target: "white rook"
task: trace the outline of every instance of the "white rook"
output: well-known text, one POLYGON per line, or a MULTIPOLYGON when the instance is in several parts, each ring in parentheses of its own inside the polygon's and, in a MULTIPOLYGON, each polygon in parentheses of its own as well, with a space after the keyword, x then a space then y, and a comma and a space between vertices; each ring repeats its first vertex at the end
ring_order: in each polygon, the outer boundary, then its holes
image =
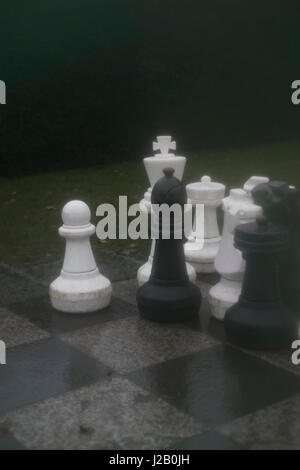
POLYGON ((224 220, 223 231, 219 249, 215 262, 216 271, 221 275, 221 281, 211 288, 208 298, 212 315, 219 320, 223 320, 226 310, 237 302, 240 296, 245 267, 245 262, 240 251, 234 245, 234 231, 236 226, 241 223, 246 223, 254 221, 262 212, 262 208, 254 203, 251 194, 251 190, 258 184, 269 180, 265 177, 257 177, 253 176, 247 181, 242 189, 231 189, 229 196, 223 199, 222 204, 224 212, 224 220))
POLYGON ((81 201, 75 200, 65 204, 62 213, 63 224, 59 230, 59 234, 66 239, 66 247, 64 261, 60 276, 51 283, 49 291, 51 302, 54 308, 60 311, 70 313, 85 313, 100 310, 108 306, 110 302, 111 298, 112 289, 110 281, 100 273, 96 265, 90 242, 90 236, 94 234, 95 230, 95 226, 90 223, 91 214, 88 205, 81 201))
MULTIPOLYGON (((157 136, 157 142, 153 142, 153 151, 160 151, 156 154, 145 158, 143 160, 149 181, 151 186, 147 190, 144 195, 144 197, 140 203, 141 209, 151 213, 151 195, 152 189, 157 180, 163 176, 163 169, 168 167, 174 169, 174 176, 181 180, 182 180, 184 170, 186 162, 186 158, 183 156, 177 156, 173 153, 169 153, 169 150, 176 150, 176 142, 172 140, 171 136, 157 136)), ((151 245, 151 251, 147 262, 139 268, 137 275, 138 284, 141 285, 148 281, 151 273, 155 244, 155 240, 153 238, 151 245)), ((187 263, 187 271, 191 281, 196 281, 196 272, 192 265, 187 263)))
POLYGON ((222 183, 212 182, 210 176, 203 176, 200 182, 191 183, 186 186, 187 194, 191 203, 196 206, 196 211, 193 234, 185 244, 185 259, 192 264, 198 273, 210 273, 215 271, 215 267, 214 262, 218 251, 221 238, 218 225, 216 209, 221 204, 225 191, 225 187, 222 183), (204 211, 204 219, 202 223, 197 218, 197 205, 203 205, 204 211))

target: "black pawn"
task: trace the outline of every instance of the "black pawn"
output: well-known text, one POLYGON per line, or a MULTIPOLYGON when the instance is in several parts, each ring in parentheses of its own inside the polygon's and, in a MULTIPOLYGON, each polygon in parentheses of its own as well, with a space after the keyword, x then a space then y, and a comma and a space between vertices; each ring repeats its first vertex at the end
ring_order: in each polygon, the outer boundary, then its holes
MULTIPOLYGON (((149 281, 140 287, 137 292, 137 302, 141 315, 146 319, 159 322, 178 322, 190 320, 196 316, 200 308, 201 300, 201 296, 199 288, 189 280, 186 269, 183 244, 183 216, 181 222, 181 226, 180 239, 174 237, 175 229, 174 218, 170 217, 170 239, 164 239, 162 234, 164 226, 161 217, 158 224, 159 229, 156 241, 151 274, 149 281)), ((163 170, 164 176, 157 181, 152 190, 151 202, 156 205, 167 204, 169 207, 174 204, 179 204, 184 215, 184 205, 187 201, 187 197, 185 188, 177 178, 173 176, 174 168, 167 168, 163 170)))
POLYGON ((289 231, 289 241, 287 250, 282 259, 280 266, 280 282, 283 300, 286 306, 294 312, 300 314, 300 191, 292 187, 290 187, 288 183, 279 181, 271 181, 271 182, 258 185, 252 191, 253 198, 256 204, 261 205, 265 215, 270 222, 279 227, 283 227, 289 231))
POLYGON ((246 265, 241 295, 237 304, 228 309, 225 315, 224 323, 227 336, 230 342, 242 347, 265 350, 290 346, 293 340, 297 338, 297 326, 295 320, 282 304, 280 294, 279 274, 278 269, 280 258, 288 243, 288 231, 274 226, 268 222, 265 217, 259 217, 255 223, 241 224, 235 228, 235 246, 242 251, 243 256, 246 261, 246 265))

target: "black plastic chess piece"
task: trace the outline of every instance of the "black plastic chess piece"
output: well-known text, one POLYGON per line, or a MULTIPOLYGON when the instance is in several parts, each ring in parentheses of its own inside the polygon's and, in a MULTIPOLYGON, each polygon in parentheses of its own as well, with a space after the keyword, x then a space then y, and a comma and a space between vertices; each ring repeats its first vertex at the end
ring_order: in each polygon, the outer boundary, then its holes
POLYGON ((270 182, 257 185, 252 190, 252 195, 254 202, 263 208, 263 212, 269 221, 276 225, 283 226, 287 226, 293 222, 295 197, 296 198, 299 192, 296 188, 292 187, 287 183, 282 181, 270 181, 270 182))
POLYGON ((142 316, 149 320, 160 322, 171 322, 186 321, 195 317, 200 309, 201 295, 199 288, 189 280, 186 268, 183 244, 183 234, 184 228, 183 223, 184 205, 187 201, 186 189, 179 180, 173 176, 174 168, 167 168, 163 170, 164 176, 157 181, 152 190, 151 201, 154 205, 168 204, 169 208, 172 204, 180 204, 182 216, 179 220, 171 216, 169 222, 162 220, 158 213, 157 206, 153 206, 158 229, 158 236, 156 240, 151 274, 149 280, 138 289, 137 294, 138 307, 142 316), (163 233, 169 228, 169 239, 163 237, 163 233), (178 221, 181 229, 178 235, 178 221))
POLYGON ((286 253, 282 258, 280 266, 280 281, 283 300, 287 307, 296 313, 300 313, 300 191, 292 187, 290 187, 288 183, 279 181, 271 181, 271 182, 258 185, 252 191, 253 198, 255 203, 262 206, 265 215, 270 222, 277 226, 286 228, 289 232, 289 243, 286 253))
POLYGON ((241 295, 237 304, 228 309, 225 315, 224 324, 229 341, 242 347, 265 350, 270 349, 275 349, 291 345, 292 341, 297 338, 297 324, 295 319, 282 304, 280 293, 280 284, 278 268, 280 259, 288 243, 288 230, 271 225, 265 217, 261 216, 253 223, 241 224, 236 227, 235 234, 235 246, 242 251, 243 256, 246 261, 246 265, 241 295))

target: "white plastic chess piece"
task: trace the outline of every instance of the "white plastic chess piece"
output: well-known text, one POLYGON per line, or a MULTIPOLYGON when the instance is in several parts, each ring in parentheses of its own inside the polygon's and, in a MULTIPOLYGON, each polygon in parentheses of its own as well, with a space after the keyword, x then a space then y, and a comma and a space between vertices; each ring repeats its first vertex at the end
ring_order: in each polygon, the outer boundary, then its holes
POLYGON ((222 236, 218 253, 215 262, 216 271, 221 275, 221 280, 214 286, 210 290, 208 298, 212 315, 219 320, 223 320, 227 309, 233 305, 238 301, 241 291, 245 267, 245 262, 240 251, 234 247, 234 231, 236 226, 241 223, 246 223, 254 221, 262 212, 262 208, 254 203, 251 194, 251 190, 257 184, 268 181, 267 177, 251 177, 245 184, 243 189, 231 189, 229 196, 223 199, 222 204, 224 212, 224 223, 222 236))
MULTIPOLYGON (((218 251, 221 238, 218 225, 216 210, 224 198, 225 188, 223 184, 212 182, 210 176, 203 176, 199 182, 188 184, 186 187, 188 197, 191 203, 196 206, 202 204, 204 207, 204 212, 203 223, 195 224, 199 221, 195 220, 194 223, 193 236, 189 238, 189 241, 185 243, 185 259, 192 264, 198 273, 202 272, 207 273, 215 272, 215 267, 214 262, 218 251)), ((197 218, 197 212, 195 218, 197 218)))
POLYGON ((153 142, 152 145, 153 151, 160 151, 157 154, 144 158, 143 161, 151 187, 147 189, 141 202, 147 207, 150 213, 151 199, 151 194, 152 188, 157 181, 163 174, 163 169, 167 167, 171 167, 175 169, 174 176, 181 180, 182 178, 186 162, 186 158, 182 156, 177 156, 173 153, 169 153, 169 150, 176 150, 176 142, 171 140, 171 136, 157 136, 157 142, 153 142))
MULTIPOLYGON (((186 162, 186 158, 182 156, 177 156, 173 153, 169 153, 169 150, 176 150, 176 142, 171 140, 171 136, 157 136, 157 142, 153 142, 153 151, 159 151, 161 152, 143 159, 144 164, 148 177, 151 186, 147 189, 141 202, 140 202, 142 210, 147 210, 149 214, 151 211, 151 194, 152 188, 159 178, 163 177, 163 169, 167 167, 174 168, 174 176, 181 180, 182 180, 184 170, 186 162)), ((147 262, 139 268, 137 275, 138 285, 140 286, 149 280, 151 272, 155 245, 155 241, 153 238, 151 245, 151 251, 147 262)), ((188 263, 186 263, 188 275, 191 281, 196 281, 196 270, 188 263)))
POLYGON ((95 226, 90 223, 91 214, 88 206, 84 202, 77 200, 73 200, 65 205, 62 212, 63 225, 59 229, 59 234, 66 239, 66 248, 63 266, 60 276, 51 283, 49 291, 52 306, 57 310, 69 313, 85 313, 103 309, 109 305, 111 299, 112 287, 110 282, 107 278, 100 274, 95 262, 90 243, 90 236, 95 233, 95 226))

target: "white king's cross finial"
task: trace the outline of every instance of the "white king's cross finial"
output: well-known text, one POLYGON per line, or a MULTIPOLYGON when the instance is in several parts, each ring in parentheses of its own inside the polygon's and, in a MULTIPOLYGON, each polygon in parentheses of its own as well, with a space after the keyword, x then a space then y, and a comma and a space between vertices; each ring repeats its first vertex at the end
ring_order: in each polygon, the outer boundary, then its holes
POLYGON ((157 142, 153 142, 153 151, 155 151, 159 150, 161 155, 162 154, 166 154, 173 155, 169 153, 170 148, 172 150, 176 150, 176 141, 172 141, 171 136, 157 136, 157 142))

